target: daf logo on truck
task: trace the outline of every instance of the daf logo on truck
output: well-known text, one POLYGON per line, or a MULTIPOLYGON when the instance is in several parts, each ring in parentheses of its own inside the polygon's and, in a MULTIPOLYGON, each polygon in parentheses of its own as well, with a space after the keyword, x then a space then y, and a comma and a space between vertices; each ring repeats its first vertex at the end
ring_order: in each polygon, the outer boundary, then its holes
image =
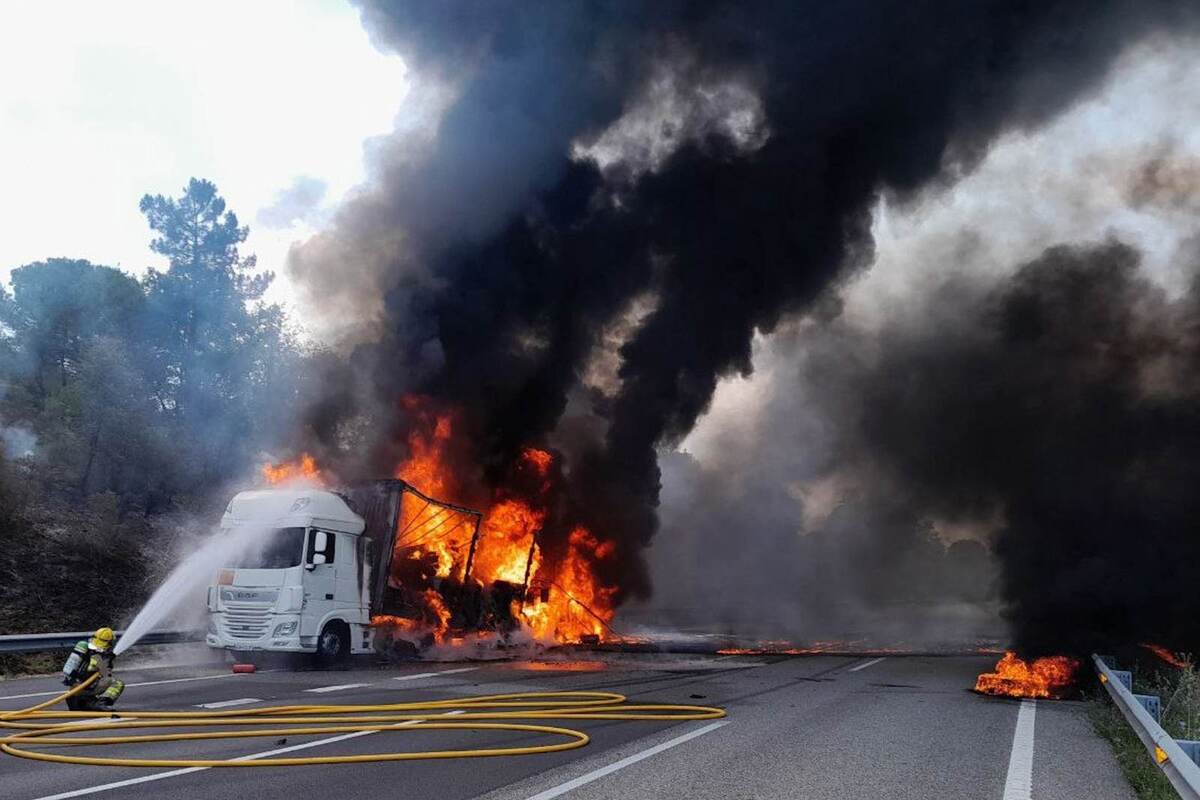
POLYGON ((274 591, 232 590, 226 589, 221 592, 221 598, 226 601, 248 601, 274 603, 279 592, 274 591))

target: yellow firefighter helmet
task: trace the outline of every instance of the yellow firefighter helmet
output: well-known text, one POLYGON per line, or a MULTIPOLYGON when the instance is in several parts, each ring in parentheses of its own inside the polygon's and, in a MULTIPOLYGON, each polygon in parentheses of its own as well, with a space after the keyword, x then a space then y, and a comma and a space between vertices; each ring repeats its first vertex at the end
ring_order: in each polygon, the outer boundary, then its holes
POLYGON ((89 643, 89 647, 94 650, 101 651, 105 651, 111 648, 115 637, 112 629, 108 627, 101 627, 95 631, 89 643))

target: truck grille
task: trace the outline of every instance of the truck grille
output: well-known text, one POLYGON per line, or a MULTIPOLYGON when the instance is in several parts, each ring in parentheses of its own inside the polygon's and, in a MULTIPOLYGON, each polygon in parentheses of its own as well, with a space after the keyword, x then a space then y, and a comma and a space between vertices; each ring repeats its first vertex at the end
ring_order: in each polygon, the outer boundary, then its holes
POLYGON ((228 636, 238 639, 249 640, 257 640, 266 635, 269 624, 271 604, 225 602, 223 626, 228 636))

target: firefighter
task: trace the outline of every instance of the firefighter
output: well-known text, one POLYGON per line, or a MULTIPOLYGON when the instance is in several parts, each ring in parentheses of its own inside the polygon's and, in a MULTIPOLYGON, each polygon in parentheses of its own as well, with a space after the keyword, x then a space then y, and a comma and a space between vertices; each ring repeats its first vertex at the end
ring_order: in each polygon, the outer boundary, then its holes
POLYGON ((70 710, 106 710, 112 708, 123 691, 124 683, 112 676, 115 657, 113 650, 114 634, 111 628, 103 627, 95 631, 90 640, 77 642, 63 669, 64 685, 75 686, 95 673, 100 673, 100 678, 80 693, 67 699, 70 710))

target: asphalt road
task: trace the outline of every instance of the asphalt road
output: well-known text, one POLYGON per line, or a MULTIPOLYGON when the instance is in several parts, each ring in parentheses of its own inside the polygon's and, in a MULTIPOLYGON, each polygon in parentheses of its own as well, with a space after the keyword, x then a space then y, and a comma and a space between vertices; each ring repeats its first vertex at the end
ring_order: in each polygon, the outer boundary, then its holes
MULTIPOLYGON (((994 663, 994 657, 728 657, 606 654, 587 661, 449 663, 338 671, 275 671, 235 676, 219 666, 122 671, 130 685, 121 704, 126 709, 188 709, 207 703, 229 708, 308 703, 376 703, 531 690, 603 689, 627 694, 631 701, 722 705, 729 718, 713 723, 582 722, 577 725, 593 738, 586 748, 539 756, 254 769, 156 770, 58 765, 0 756, 0 799, 21 800, 68 797, 285 799, 319 797, 335 800, 406 798, 529 800, 604 798, 763 798, 931 800, 1073 799, 1134 800, 1106 744, 1092 733, 1083 703, 1028 701, 1019 726, 1020 701, 980 697, 968 691, 976 674, 994 663)), ((295 755, 328 755, 402 749, 458 748, 514 742, 522 736, 510 732, 414 731, 345 737, 295 737, 282 745, 272 739, 154 744, 139 751, 148 758, 233 757, 310 744, 295 755)), ((0 682, 0 710, 25 707, 62 690, 54 678, 29 678, 0 682)), ((119 748, 82 748, 71 750, 113 757, 119 748)))

